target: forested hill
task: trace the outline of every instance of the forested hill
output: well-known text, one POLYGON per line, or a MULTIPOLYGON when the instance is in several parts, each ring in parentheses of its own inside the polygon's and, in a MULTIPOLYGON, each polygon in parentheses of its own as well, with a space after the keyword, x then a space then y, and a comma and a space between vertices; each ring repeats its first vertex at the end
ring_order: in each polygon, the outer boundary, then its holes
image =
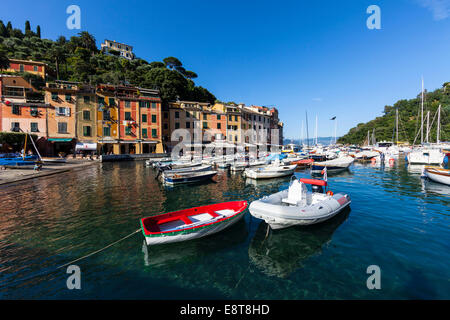
MULTIPOLYGON (((180 60, 174 57, 168 57, 160 61, 148 62, 140 58, 129 60, 119 56, 119 51, 112 51, 113 56, 104 54, 97 48, 95 37, 86 31, 81 32, 77 35, 67 39, 62 35, 55 41, 47 39, 41 39, 41 28, 37 25, 36 32, 32 30, 30 22, 26 21, 24 31, 18 28, 14 28, 10 21, 5 25, 0 19, 0 71, 6 69, 5 62, 13 58, 43 62, 48 63, 50 80, 58 79, 63 80, 85 82, 93 84, 103 83, 118 84, 128 84, 148 88, 159 87, 161 98, 165 101, 172 101, 176 99, 214 103, 216 97, 206 89, 200 86, 196 86, 193 79, 197 78, 197 73, 185 69, 180 60)), ((24 74, 24 76, 31 79, 38 88, 42 86, 38 79, 30 74, 24 74)))
MULTIPOLYGON (((416 98, 408 100, 399 100, 392 106, 385 106, 383 115, 372 120, 366 123, 360 123, 346 134, 337 140, 339 143, 348 144, 362 144, 367 141, 367 135, 369 130, 371 136, 374 129, 376 142, 384 140, 393 141, 395 138, 394 134, 396 117, 396 107, 399 111, 399 141, 404 141, 413 142, 420 127, 420 115, 419 111, 421 104, 421 93, 419 93, 416 98)), ((430 127, 440 103, 441 105, 441 127, 440 134, 441 136, 440 141, 450 141, 450 82, 445 82, 442 87, 432 92, 424 92, 424 121, 426 118, 427 111, 430 111, 430 127)), ((437 115, 430 130, 430 142, 435 142, 437 133, 437 115)), ((424 127, 424 140, 426 129, 426 121, 424 127)), ((420 143, 420 134, 416 143, 420 143)))

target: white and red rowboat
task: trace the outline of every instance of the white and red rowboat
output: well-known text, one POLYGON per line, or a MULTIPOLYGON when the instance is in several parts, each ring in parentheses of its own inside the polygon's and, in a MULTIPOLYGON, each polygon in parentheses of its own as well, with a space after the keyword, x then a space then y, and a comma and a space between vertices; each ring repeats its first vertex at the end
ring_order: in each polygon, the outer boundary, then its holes
POLYGON ((449 169, 445 169, 438 167, 429 166, 425 166, 422 174, 432 181, 448 185, 450 186, 450 171, 449 169))
POLYGON ((247 201, 234 201, 192 208, 158 215, 141 219, 141 228, 146 240, 147 245, 152 245, 185 241, 203 237, 216 233, 234 224, 242 218, 247 207, 247 201))

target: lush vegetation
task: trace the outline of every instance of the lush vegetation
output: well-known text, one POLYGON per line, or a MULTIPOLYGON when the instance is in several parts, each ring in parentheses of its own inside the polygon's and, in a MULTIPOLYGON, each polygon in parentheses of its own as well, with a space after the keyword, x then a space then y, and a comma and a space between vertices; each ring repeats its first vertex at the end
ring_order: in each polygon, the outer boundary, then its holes
MULTIPOLYGON (((376 141, 386 140, 391 141, 395 140, 396 109, 398 108, 399 118, 399 141, 407 141, 412 144, 416 138, 416 144, 420 142, 420 133, 417 138, 417 134, 420 129, 420 122, 421 116, 419 112, 421 101, 421 93, 419 93, 416 98, 408 100, 399 100, 392 106, 385 106, 383 115, 372 120, 366 123, 361 123, 349 130, 347 134, 339 138, 338 142, 346 144, 360 144, 367 143, 367 134, 369 130, 371 137, 374 129, 376 141)), ((441 87, 432 92, 424 92, 424 100, 424 140, 426 133, 426 119, 427 111, 430 111, 430 126, 431 126, 429 138, 430 142, 435 142, 437 133, 437 120, 436 111, 441 104, 441 120, 440 141, 450 141, 450 83, 448 82, 441 87), (432 125, 433 117, 435 119, 432 125)))
MULTIPOLYGON (((26 133, 4 132, 0 132, 0 152, 5 152, 20 151, 24 146, 26 133)), ((38 138, 36 134, 31 134, 32 139, 36 142, 38 138)), ((31 143, 28 136, 27 140, 29 144, 27 148, 31 146, 31 143)))
POLYGON ((108 55, 103 53, 97 48, 94 36, 85 31, 81 32, 76 36, 67 39, 62 35, 55 41, 47 39, 41 39, 41 30, 39 25, 34 33, 28 20, 25 25, 25 32, 15 28, 8 22, 6 26, 0 20, 0 70, 8 68, 4 58, 29 59, 46 63, 50 66, 49 80, 57 79, 72 81, 87 82, 93 84, 103 83, 116 84, 128 84, 142 87, 153 88, 157 87, 160 91, 161 97, 164 101, 183 100, 197 101, 214 103, 216 97, 206 89, 200 86, 196 86, 193 80, 198 77, 195 72, 187 70, 177 58, 173 57, 166 58, 161 62, 148 62, 140 58, 136 58, 131 61, 117 55, 108 55))

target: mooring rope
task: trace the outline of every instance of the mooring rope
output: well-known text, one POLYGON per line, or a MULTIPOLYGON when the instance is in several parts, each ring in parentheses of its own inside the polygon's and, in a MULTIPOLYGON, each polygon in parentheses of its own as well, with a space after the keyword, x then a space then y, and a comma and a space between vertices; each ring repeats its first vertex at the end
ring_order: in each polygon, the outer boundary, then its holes
POLYGON ((64 267, 89 257, 103 251, 112 246, 126 239, 139 232, 142 229, 138 229, 114 242, 107 245, 107 246, 76 259, 64 264, 49 270, 38 273, 27 277, 16 280, 13 281, 5 284, 5 282, 1 283, 0 282, 0 286, 10 286, 14 284, 32 279, 39 276, 43 276, 54 272, 64 267))

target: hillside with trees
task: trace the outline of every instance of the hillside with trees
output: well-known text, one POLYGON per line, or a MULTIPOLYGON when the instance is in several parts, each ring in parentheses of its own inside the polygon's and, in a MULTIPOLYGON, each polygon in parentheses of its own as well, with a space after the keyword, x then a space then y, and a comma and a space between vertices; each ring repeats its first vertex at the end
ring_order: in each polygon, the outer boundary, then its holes
MULTIPOLYGON (((412 144, 420 128, 421 114, 419 113, 421 106, 421 93, 419 93, 416 98, 407 100, 400 100, 391 106, 385 106, 383 115, 376 118, 366 123, 360 123, 346 134, 338 139, 338 143, 349 144, 363 144, 367 142, 367 134, 369 130, 371 136, 374 131, 376 141, 380 141, 384 140, 391 141, 395 141, 396 110, 398 107, 399 119, 399 141, 407 141, 412 144)), ((430 142, 436 142, 437 128, 437 120, 436 111, 441 104, 441 120, 440 141, 450 141, 450 82, 445 82, 442 87, 430 92, 424 91, 424 122, 426 119, 427 111, 430 111, 430 126, 432 125, 429 138, 430 142)), ((420 133, 415 143, 420 145, 420 133)), ((424 125, 424 138, 426 130, 426 121, 424 125)))
MULTIPOLYGON (((0 21, 0 70, 7 68, 6 58, 33 60, 48 63, 50 70, 49 77, 50 81, 55 79, 90 83, 95 84, 103 83, 110 84, 128 84, 136 86, 159 89, 163 101, 186 100, 215 103, 216 97, 203 87, 195 85, 193 79, 197 78, 197 74, 185 68, 179 59, 173 57, 167 57, 162 61, 148 62, 140 58, 129 60, 114 54, 110 55, 104 54, 97 48, 94 36, 85 31, 68 39, 61 35, 56 41, 41 38, 41 27, 37 26, 36 31, 32 31, 29 20, 25 24, 25 31, 13 27, 10 21, 6 24, 0 21)), ((36 83, 38 87, 43 84, 36 83)), ((39 80, 33 78, 34 82, 39 80)))

